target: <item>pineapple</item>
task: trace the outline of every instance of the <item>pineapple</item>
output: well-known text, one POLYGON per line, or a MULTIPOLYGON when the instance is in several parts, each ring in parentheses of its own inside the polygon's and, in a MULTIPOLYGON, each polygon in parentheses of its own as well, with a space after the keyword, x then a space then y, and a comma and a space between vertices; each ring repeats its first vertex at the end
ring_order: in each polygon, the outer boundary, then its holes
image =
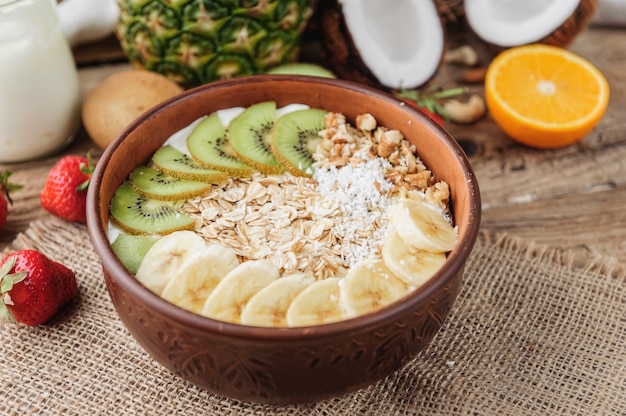
POLYGON ((312 13, 312 0, 117 0, 121 11, 116 33, 122 47, 133 67, 145 69, 163 74, 186 89, 216 80, 260 73, 275 66, 295 61, 298 55, 301 35, 312 13))

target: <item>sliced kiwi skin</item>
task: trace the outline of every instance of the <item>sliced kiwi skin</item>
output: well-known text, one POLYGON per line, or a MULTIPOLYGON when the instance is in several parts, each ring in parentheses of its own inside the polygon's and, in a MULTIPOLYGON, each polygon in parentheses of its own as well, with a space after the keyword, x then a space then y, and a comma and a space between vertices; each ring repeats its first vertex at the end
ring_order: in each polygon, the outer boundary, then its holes
POLYGON ((192 231, 195 227, 195 219, 181 212, 184 201, 161 201, 147 198, 136 192, 130 183, 127 181, 118 187, 111 201, 110 211, 111 221, 130 234, 167 234, 175 231, 188 229, 192 231))
POLYGON ((191 157, 198 163, 207 168, 223 171, 233 176, 245 177, 251 175, 253 170, 251 167, 241 161, 235 156, 229 143, 227 133, 217 113, 213 113, 199 123, 187 139, 187 145, 191 157))
POLYGON ((293 112, 281 116, 276 122, 274 126, 272 145, 272 151, 287 171, 297 176, 307 176, 311 174, 315 160, 313 155, 316 150, 317 143, 321 140, 319 132, 325 128, 325 123, 324 119, 327 112, 321 109, 312 108, 293 112))
POLYGON ((132 171, 129 176, 130 181, 136 191, 147 198, 169 201, 188 199, 206 192, 211 188, 211 184, 204 182, 182 179, 173 177, 164 173, 159 170, 146 166, 139 166, 132 171))
POLYGON ((228 178, 228 173, 221 171, 212 169, 208 169, 195 162, 192 158, 169 145, 161 146, 153 155, 152 163, 161 171, 171 176, 183 179, 200 181, 210 183, 220 183, 224 181, 228 178))
POLYGON ((152 246, 158 241, 159 237, 154 235, 135 235, 120 233, 112 244, 112 249, 120 261, 130 273, 135 274, 137 271, 145 255, 152 246))
POLYGON ((266 174, 277 174, 281 172, 283 167, 275 157, 271 150, 271 131, 276 119, 276 103, 271 101, 267 101, 252 105, 246 109, 231 121, 228 131, 230 143, 237 157, 245 163, 266 174))

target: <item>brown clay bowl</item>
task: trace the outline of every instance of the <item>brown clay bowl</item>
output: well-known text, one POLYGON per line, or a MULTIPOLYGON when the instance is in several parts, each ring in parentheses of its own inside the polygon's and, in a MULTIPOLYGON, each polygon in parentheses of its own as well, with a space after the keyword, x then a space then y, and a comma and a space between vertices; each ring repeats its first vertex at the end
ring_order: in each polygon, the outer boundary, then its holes
POLYGON ((185 92, 152 109, 137 119, 106 149, 97 166, 88 194, 88 230, 95 249, 100 258, 111 299, 122 321, 137 341, 155 360, 180 377, 217 394, 245 401, 272 403, 312 401, 353 391, 383 378, 401 367, 429 343, 441 327, 456 299, 462 280, 464 266, 477 238, 480 220, 480 196, 476 179, 463 151, 449 134, 421 113, 388 94, 362 85, 339 80, 290 76, 270 76, 262 75, 212 83, 185 92), (265 100, 275 100, 279 106, 295 102, 343 113, 353 122, 356 115, 371 112, 381 125, 400 130, 415 144, 419 155, 433 173, 450 184, 453 215, 459 230, 459 240, 444 266, 434 277, 408 297, 374 313, 332 324, 299 328, 260 328, 220 322, 185 311, 163 300, 141 285, 118 261, 108 242, 107 233, 110 201, 115 190, 136 166, 146 163, 152 153, 173 133, 200 117, 222 108, 250 105, 265 100))

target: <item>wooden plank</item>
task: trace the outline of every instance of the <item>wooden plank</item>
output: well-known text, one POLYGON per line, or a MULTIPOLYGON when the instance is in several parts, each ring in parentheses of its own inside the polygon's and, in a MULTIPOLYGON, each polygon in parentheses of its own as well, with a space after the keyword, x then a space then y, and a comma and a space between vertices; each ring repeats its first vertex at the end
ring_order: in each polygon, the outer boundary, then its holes
POLYGON ((485 210, 483 214, 482 228, 497 232, 504 232, 556 248, 560 250, 572 250, 575 254, 575 263, 586 264, 591 256, 607 256, 626 261, 626 186, 587 193, 572 194, 539 201, 534 201, 514 206, 503 206, 485 210))

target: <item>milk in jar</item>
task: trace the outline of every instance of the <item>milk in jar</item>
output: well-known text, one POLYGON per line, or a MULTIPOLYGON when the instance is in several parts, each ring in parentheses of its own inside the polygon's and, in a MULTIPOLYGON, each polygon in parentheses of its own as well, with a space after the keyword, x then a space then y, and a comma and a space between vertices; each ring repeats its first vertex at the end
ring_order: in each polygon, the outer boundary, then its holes
POLYGON ((71 50, 59 24, 53 0, 0 0, 0 163, 11 163, 35 159, 53 153, 71 141, 78 127, 80 115, 80 92, 77 72, 71 50))

